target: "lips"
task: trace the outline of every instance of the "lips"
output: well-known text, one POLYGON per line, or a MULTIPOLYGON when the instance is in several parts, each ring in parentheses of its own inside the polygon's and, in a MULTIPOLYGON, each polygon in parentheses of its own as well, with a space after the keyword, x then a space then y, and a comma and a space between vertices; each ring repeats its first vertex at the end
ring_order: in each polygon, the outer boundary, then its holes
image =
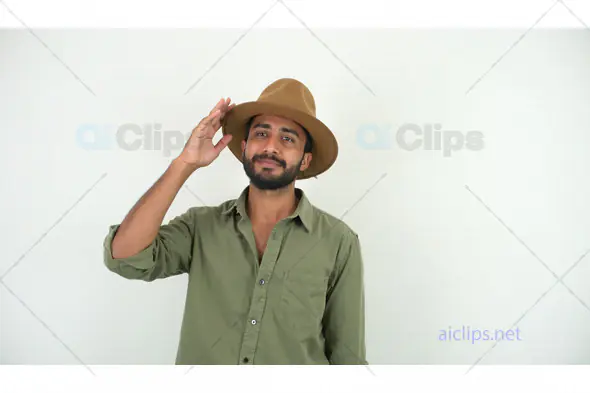
POLYGON ((274 166, 279 166, 281 165, 277 162, 273 160, 267 159, 259 159, 258 162, 262 164, 274 166))

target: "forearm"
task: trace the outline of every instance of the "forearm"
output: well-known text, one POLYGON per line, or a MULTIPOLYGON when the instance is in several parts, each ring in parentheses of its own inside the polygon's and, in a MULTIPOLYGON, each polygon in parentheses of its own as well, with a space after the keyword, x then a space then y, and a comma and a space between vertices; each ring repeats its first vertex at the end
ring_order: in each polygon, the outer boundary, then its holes
POLYGON ((112 242, 112 258, 126 258, 136 254, 145 248, 153 242, 167 212, 180 189, 196 168, 191 167, 175 158, 163 174, 138 201, 129 212, 121 224, 112 242))

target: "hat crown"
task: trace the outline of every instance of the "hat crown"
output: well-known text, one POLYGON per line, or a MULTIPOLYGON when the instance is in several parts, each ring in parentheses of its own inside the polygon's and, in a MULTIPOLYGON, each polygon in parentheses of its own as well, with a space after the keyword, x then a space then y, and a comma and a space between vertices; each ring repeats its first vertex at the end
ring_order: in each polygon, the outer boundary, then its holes
POLYGON ((288 78, 282 78, 272 83, 265 88, 258 98, 257 102, 263 102, 275 104, 291 108, 310 115, 314 117, 316 116, 316 107, 314 98, 309 89, 302 83, 296 79, 288 78))

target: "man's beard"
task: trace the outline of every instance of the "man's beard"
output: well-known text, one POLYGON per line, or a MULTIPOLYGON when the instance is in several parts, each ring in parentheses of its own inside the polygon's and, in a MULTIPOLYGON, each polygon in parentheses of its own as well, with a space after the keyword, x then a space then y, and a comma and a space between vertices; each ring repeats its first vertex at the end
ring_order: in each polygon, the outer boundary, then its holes
POLYGON ((242 160, 244 169, 252 184, 259 189, 264 190, 274 190, 283 188, 291 184, 296 178, 299 173, 299 169, 302 161, 303 161, 303 155, 298 164, 291 167, 287 167, 285 162, 278 160, 273 157, 266 155, 256 155, 250 160, 245 157, 245 153, 243 153, 242 160), (277 176, 264 174, 264 168, 261 173, 256 173, 254 165, 256 161, 266 159, 275 161, 279 166, 285 169, 281 175, 277 176))

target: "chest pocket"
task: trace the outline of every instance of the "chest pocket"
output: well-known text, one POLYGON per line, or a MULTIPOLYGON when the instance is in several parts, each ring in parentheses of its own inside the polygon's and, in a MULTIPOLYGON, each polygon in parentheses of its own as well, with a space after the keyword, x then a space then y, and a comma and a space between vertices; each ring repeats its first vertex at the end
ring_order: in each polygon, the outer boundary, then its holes
POLYGON ((321 322, 325 307, 326 297, 328 282, 329 278, 317 273, 303 270, 301 271, 288 271, 284 276, 278 314, 288 330, 290 330, 299 336, 313 335, 319 332, 321 328, 321 322))

